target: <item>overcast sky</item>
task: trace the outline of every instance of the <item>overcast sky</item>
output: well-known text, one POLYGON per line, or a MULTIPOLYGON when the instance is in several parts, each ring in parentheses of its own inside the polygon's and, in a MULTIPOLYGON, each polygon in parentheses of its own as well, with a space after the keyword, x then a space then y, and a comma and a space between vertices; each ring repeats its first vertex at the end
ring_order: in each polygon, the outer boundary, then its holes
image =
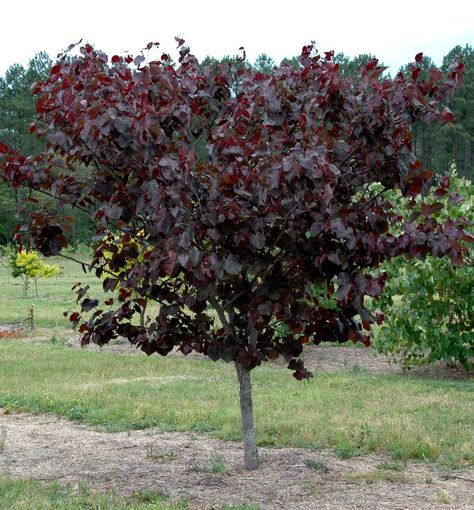
POLYGON ((2 3, 0 33, 0 76, 14 63, 26 64, 37 51, 44 50, 54 57, 62 49, 82 38, 111 55, 128 51, 137 54, 149 41, 160 41, 162 50, 171 51, 175 46, 174 35, 182 36, 195 55, 200 59, 207 55, 221 57, 227 54, 237 54, 240 46, 244 46, 251 62, 263 51, 279 62, 284 57, 299 54, 303 45, 315 40, 320 51, 334 50, 352 56, 364 53, 373 53, 389 67, 392 74, 403 64, 413 60, 415 54, 421 51, 433 58, 437 64, 441 64, 442 58, 456 44, 474 44, 474 2, 465 0, 442 1, 438 0, 351 0, 307 0, 274 1, 244 0, 166 0, 82 0, 75 2, 64 0, 8 0, 2 3))

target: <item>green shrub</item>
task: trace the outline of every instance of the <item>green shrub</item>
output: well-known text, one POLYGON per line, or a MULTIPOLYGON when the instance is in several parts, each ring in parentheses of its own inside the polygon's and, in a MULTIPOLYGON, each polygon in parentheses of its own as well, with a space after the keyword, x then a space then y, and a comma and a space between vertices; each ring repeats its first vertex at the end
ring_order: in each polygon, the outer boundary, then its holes
MULTIPOLYGON (((467 251, 463 265, 455 266, 447 258, 436 258, 429 256, 422 260, 394 259, 383 265, 389 276, 384 294, 376 305, 385 314, 386 318, 378 334, 375 345, 378 351, 388 355, 405 367, 432 363, 441 359, 449 363, 460 362, 466 369, 472 366, 471 359, 474 353, 474 247, 466 244, 467 251)), ((437 220, 454 219, 464 216, 474 223, 474 185, 466 179, 457 177, 454 168, 451 172, 451 193, 437 199, 420 199, 413 207, 408 208, 408 199, 399 198, 399 211, 406 221, 424 208, 438 202, 444 206, 437 216, 437 220)))

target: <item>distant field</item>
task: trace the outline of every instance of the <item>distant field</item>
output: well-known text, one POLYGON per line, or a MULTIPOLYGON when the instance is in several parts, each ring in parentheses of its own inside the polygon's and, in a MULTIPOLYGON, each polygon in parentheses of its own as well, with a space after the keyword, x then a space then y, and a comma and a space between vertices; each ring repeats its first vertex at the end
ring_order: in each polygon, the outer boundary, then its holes
POLYGON ((63 317, 63 311, 75 309, 75 295, 70 288, 79 281, 87 283, 91 286, 91 293, 103 294, 100 281, 90 274, 85 274, 79 265, 71 261, 61 258, 50 258, 45 260, 49 264, 59 264, 63 269, 62 274, 49 279, 40 279, 38 283, 39 298, 34 296, 34 289, 30 288, 28 297, 24 298, 21 278, 12 278, 6 263, 0 264, 0 283, 2 290, 0 294, 0 323, 16 322, 26 317, 29 308, 33 303, 35 307, 35 321, 37 326, 52 328, 69 326, 69 321, 63 317))
MULTIPOLYGON (((63 312, 78 309, 75 300, 75 294, 71 289, 78 281, 90 285, 90 295, 99 298, 106 296, 102 289, 102 282, 92 274, 83 272, 80 265, 70 260, 59 257, 44 259, 49 264, 57 264, 62 268, 62 272, 57 276, 47 279, 39 279, 38 288, 39 297, 35 297, 32 284, 26 299, 23 294, 22 282, 20 278, 13 278, 7 265, 7 261, 0 259, 0 284, 2 291, 0 295, 0 324, 20 321, 26 317, 32 304, 35 306, 35 323, 38 328, 57 328, 62 329, 71 327, 69 320, 63 316, 63 312)), ((87 261, 83 255, 74 255, 77 259, 87 261)))

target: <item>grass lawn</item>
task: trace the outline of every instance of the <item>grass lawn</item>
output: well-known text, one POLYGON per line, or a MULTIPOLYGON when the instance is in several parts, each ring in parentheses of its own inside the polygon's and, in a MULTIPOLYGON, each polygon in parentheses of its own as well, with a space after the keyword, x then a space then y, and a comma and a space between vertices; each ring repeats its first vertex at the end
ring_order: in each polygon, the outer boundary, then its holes
MULTIPOLYGON (((273 366, 264 366, 253 371, 256 424, 259 444, 305 447, 314 449, 331 448, 343 458, 375 451, 386 451, 398 460, 419 459, 436 462, 441 466, 454 467, 474 462, 474 385, 468 381, 454 381, 349 371, 336 373, 317 373, 310 382, 297 382, 289 372, 273 366)), ((136 356, 74 349, 63 345, 37 344, 3 340, 0 344, 0 405, 9 410, 52 413, 114 431, 153 427, 169 430, 203 432, 222 439, 241 440, 237 385, 233 365, 182 357, 136 356)))
MULTIPOLYGON (((81 510, 89 509, 106 510, 184 510, 188 508, 187 500, 171 501, 169 497, 157 491, 147 490, 134 493, 131 498, 126 499, 114 492, 101 492, 90 490, 84 483, 78 487, 62 486, 58 483, 45 483, 35 480, 14 480, 0 476, 0 508, 6 510, 81 510)), ((223 505, 219 510, 259 510, 259 506, 233 506, 223 505)), ((209 510, 218 510, 214 507, 209 510)))
POLYGON ((47 484, 34 480, 12 480, 5 477, 0 477, 0 508, 11 510, 80 510, 89 509, 112 510, 183 510, 188 508, 187 501, 170 502, 168 497, 158 492, 150 491, 145 491, 134 494, 130 500, 126 500, 121 496, 112 492, 104 493, 89 490, 85 484, 74 489, 70 486, 63 487, 56 483, 47 484))
MULTIPOLYGON (((157 491, 147 490, 134 493, 131 498, 125 498, 114 492, 102 492, 91 490, 84 483, 78 487, 62 486, 58 483, 46 483, 35 480, 13 480, 4 476, 0 476, 0 508, 11 510, 83 510, 87 509, 108 510, 185 510, 188 506, 187 500, 171 501, 169 497, 157 491)), ((223 505, 219 510, 259 510, 259 506, 235 506, 223 505)), ((209 510, 218 510, 214 507, 209 510)))

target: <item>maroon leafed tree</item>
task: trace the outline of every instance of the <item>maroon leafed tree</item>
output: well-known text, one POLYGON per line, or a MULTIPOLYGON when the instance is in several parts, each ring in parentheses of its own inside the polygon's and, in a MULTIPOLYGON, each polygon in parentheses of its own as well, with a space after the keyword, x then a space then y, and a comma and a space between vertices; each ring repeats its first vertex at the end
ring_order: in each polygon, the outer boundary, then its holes
MULTIPOLYGON (((384 192, 398 187, 405 195, 415 197, 432 185, 432 172, 422 167, 413 154, 412 126, 415 121, 451 121, 453 116, 445 106, 461 79, 462 64, 455 61, 446 77, 433 68, 426 79, 420 80, 421 53, 408 74, 385 80, 376 59, 369 62, 355 80, 343 79, 331 52, 319 57, 311 45, 303 47, 298 67, 282 64, 269 75, 254 71, 244 61, 203 68, 179 39, 179 62, 173 63, 168 54, 148 63, 143 56, 108 57, 88 44, 63 57, 51 70, 48 81, 36 85, 38 119, 31 130, 48 141, 45 153, 27 158, 0 144, 0 168, 5 182, 34 190, 36 206, 16 235, 19 243, 30 244, 47 256, 56 255, 67 243, 65 236, 70 218, 60 218, 55 212, 54 203, 67 204, 87 213, 97 226, 90 269, 103 279, 103 288, 113 296, 101 303, 81 287, 76 289, 81 310, 70 315, 71 322, 80 329, 83 345, 93 342, 100 345, 122 336, 146 353, 194 352, 235 364, 239 382, 246 469, 258 467, 250 378, 252 368, 283 355, 296 380, 312 377, 299 357, 306 342, 351 341, 369 345, 371 324, 384 318, 367 310, 363 299, 381 295, 386 276, 377 269, 382 262, 398 255, 422 258, 429 253, 461 262, 463 251, 460 241, 469 237, 463 219, 439 223, 432 215, 438 208, 427 208, 402 225, 384 192), (159 303, 159 311, 140 325, 134 318, 151 300, 159 303), (38 203, 38 192, 50 197, 38 203)), ((449 186, 448 178, 437 178, 439 195, 449 186)))

